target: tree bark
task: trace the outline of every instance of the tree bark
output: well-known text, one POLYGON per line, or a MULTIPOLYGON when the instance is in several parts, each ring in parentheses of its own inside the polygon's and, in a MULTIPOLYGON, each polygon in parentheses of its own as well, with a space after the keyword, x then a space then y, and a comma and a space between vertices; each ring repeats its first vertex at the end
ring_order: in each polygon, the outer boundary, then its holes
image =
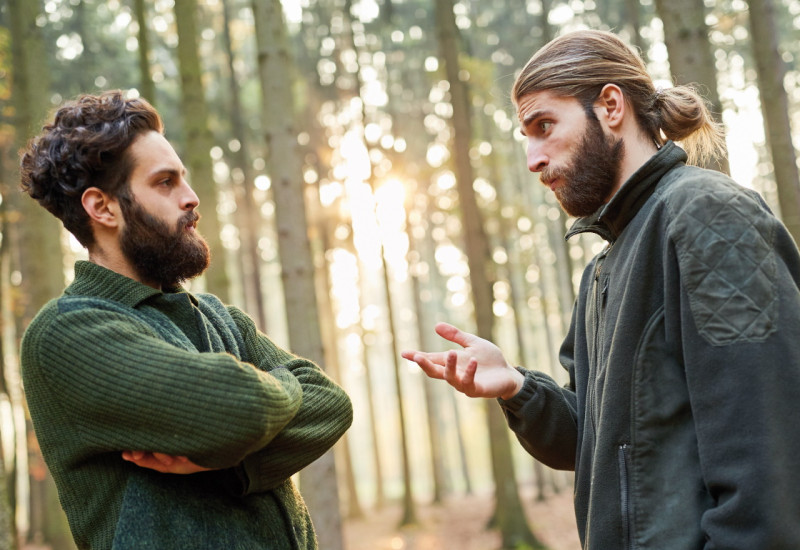
POLYGON ((178 38, 178 46, 177 50, 181 84, 181 110, 185 134, 185 149, 182 156, 185 160, 189 174, 189 179, 200 200, 200 212, 204 214, 201 226, 203 234, 208 243, 214 258, 205 275, 207 289, 218 296, 224 302, 229 302, 229 280, 226 267, 226 256, 220 234, 221 226, 217 212, 217 188, 214 180, 210 152, 213 145, 213 137, 208 124, 208 113, 202 79, 203 71, 198 52, 196 13, 198 9, 197 0, 175 0, 174 7, 178 38))
MULTIPOLYGON (((453 139, 452 150, 467 255, 478 336, 492 341, 494 324, 492 282, 487 268, 491 263, 489 244, 483 225, 483 216, 478 206, 473 187, 474 175, 469 156, 472 133, 470 101, 467 87, 460 74, 458 31, 453 10, 453 0, 436 0, 435 4, 437 32, 440 56, 444 61, 446 76, 450 86, 451 103, 453 108, 453 139)), ((528 526, 517 489, 510 443, 504 416, 495 403, 489 403, 487 408, 493 475, 495 483, 496 501, 495 517, 503 542, 503 548, 511 548, 522 543, 540 548, 540 544, 536 539, 528 526)))
POLYGON ((138 26, 138 32, 137 36, 138 44, 138 58, 140 74, 140 96, 145 98, 148 102, 155 106, 156 104, 156 96, 155 87, 150 68, 149 57, 150 44, 148 30, 147 6, 145 0, 134 0, 134 11, 138 26))
POLYGON ((782 219, 795 241, 800 245, 800 186, 795 149, 792 140, 791 127, 788 111, 788 98, 783 84, 786 71, 786 67, 778 47, 778 31, 776 23, 775 6, 772 0, 749 0, 749 8, 751 39, 758 77, 758 86, 764 123, 767 145, 771 155, 782 219))
MULTIPOLYGON (((263 127, 276 210, 276 220, 290 343, 293 352, 322 364, 325 360, 318 318, 314 278, 314 271, 306 220, 305 185, 301 175, 300 160, 296 150, 297 138, 294 128, 294 109, 291 83, 293 79, 292 64, 280 0, 254 0, 252 4, 254 14, 264 122, 263 127)), ((320 549, 343 550, 343 542, 334 454, 330 451, 302 472, 301 476, 304 495, 317 530, 320 549)))
MULTIPOLYGON (((710 103, 713 117, 718 123, 722 124, 722 106, 719 96, 716 78, 717 72, 707 27, 705 23, 705 6, 703 0, 655 0, 656 10, 663 23, 665 44, 667 48, 671 72, 676 84, 697 84, 700 92, 710 103)), ((704 167, 729 173, 730 169, 726 154, 709 160, 704 167)))

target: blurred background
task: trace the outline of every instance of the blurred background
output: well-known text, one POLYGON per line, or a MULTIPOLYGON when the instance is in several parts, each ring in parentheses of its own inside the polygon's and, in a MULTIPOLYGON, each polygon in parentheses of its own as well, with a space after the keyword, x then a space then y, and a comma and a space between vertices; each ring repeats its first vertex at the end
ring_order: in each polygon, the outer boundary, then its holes
POLYGON ((604 246, 599 238, 562 239, 570 221, 526 166, 524 149, 509 91, 515 76, 535 50, 559 33, 580 28, 611 29, 640 51, 658 85, 696 83, 727 130, 728 155, 710 163, 763 195, 797 238, 800 233, 800 198, 792 128, 798 128, 799 0, 771 0, 0 0, 0 301, 2 305, 0 385, 0 549, 74 548, 26 412, 17 356, 19 338, 35 312, 71 281, 73 262, 86 254, 54 218, 18 191, 18 151, 62 102, 80 94, 118 88, 152 102, 164 117, 167 136, 181 156, 201 200, 201 229, 214 253, 212 269, 189 286, 193 292, 209 291, 246 310, 277 343, 318 362, 349 392, 355 407, 355 424, 334 450, 299 475, 299 484, 317 525, 321 550, 492 550, 502 548, 578 549, 571 503, 571 473, 551 471, 529 457, 511 437, 495 403, 469 399, 428 378, 398 355, 401 349, 447 349, 431 327, 444 320, 499 343, 509 360, 567 381, 557 358, 583 265, 604 246))

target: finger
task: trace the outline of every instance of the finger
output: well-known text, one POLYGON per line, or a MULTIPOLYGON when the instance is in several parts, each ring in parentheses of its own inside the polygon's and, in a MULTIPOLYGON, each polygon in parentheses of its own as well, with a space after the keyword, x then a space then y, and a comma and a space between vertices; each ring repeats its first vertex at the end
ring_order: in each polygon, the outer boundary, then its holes
POLYGON ((457 374, 457 363, 458 359, 456 351, 451 350, 447 355, 444 371, 444 379, 453 387, 460 390, 460 385, 457 374))
POLYGON ((441 365, 436 364, 429 360, 425 354, 417 353, 412 360, 418 364, 425 374, 434 379, 444 379, 444 371, 441 365))
POLYGON ((435 364, 440 366, 444 366, 448 351, 440 352, 436 352, 406 351, 401 354, 406 359, 419 363, 418 358, 422 357, 435 364))
POLYGON ((468 363, 461 378, 461 382, 464 392, 470 396, 474 394, 475 387, 474 380, 478 365, 477 359, 471 357, 468 363))
POLYGON ((467 347, 473 344, 477 338, 475 335, 465 332, 450 324, 441 322, 436 325, 435 330, 440 336, 463 347, 467 347))
POLYGON ((123 459, 130 461, 134 461, 139 460, 146 454, 142 451, 128 451, 123 451, 122 454, 123 459))
POLYGON ((175 459, 172 455, 161 453, 153 452, 152 454, 155 459, 162 464, 168 466, 172 465, 175 459))

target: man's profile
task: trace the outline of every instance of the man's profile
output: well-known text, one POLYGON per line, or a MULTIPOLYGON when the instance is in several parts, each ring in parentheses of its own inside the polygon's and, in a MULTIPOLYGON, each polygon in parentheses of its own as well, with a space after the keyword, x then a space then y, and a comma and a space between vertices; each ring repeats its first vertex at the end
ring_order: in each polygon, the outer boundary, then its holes
POLYGON ((163 135, 161 116, 146 101, 116 91, 83 96, 62 106, 22 153, 22 188, 59 219, 89 252, 89 259, 75 264, 75 278, 60 297, 46 304, 25 331, 21 352, 23 381, 34 427, 78 548, 316 549, 316 539, 308 512, 290 477, 326 452, 348 428, 353 418, 349 397, 313 363, 277 347, 240 309, 222 304, 213 294, 189 294, 180 284, 201 274, 209 264, 209 250, 197 229, 199 200, 187 181, 183 163, 163 135))

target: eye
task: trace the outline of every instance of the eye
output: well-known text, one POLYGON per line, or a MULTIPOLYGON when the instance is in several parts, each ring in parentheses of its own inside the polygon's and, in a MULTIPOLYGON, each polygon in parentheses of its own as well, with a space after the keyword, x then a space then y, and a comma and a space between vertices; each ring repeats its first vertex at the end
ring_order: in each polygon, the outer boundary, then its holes
POLYGON ((539 127, 542 133, 546 133, 549 131, 553 124, 553 123, 554 122, 545 120, 539 122, 539 127))

